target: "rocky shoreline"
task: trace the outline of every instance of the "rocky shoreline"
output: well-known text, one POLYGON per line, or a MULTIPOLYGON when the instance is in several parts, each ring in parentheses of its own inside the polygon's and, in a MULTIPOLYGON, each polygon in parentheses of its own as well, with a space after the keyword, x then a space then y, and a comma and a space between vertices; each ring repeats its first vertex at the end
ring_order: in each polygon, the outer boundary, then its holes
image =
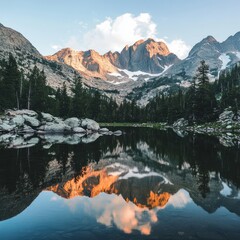
POLYGON ((64 120, 60 118, 52 116, 51 114, 42 112, 38 113, 31 110, 7 110, 4 115, 0 117, 0 144, 6 147, 11 148, 21 148, 30 147, 38 144, 40 140, 44 141, 43 147, 48 148, 53 144, 59 143, 76 144, 81 142, 85 143, 89 143, 94 141, 102 135, 114 135, 119 136, 123 133, 120 130, 113 132, 106 128, 100 128, 99 124, 95 121, 87 118, 79 119, 75 117, 71 118, 68 118, 64 120))
POLYGON ((239 147, 240 145, 240 111, 236 114, 230 109, 232 108, 227 108, 219 115, 219 119, 217 121, 200 124, 189 125, 189 123, 186 119, 182 118, 177 120, 172 126, 170 126, 173 130, 175 132, 181 137, 183 137, 188 134, 188 132, 196 133, 201 134, 217 137, 222 145, 226 147, 239 147))

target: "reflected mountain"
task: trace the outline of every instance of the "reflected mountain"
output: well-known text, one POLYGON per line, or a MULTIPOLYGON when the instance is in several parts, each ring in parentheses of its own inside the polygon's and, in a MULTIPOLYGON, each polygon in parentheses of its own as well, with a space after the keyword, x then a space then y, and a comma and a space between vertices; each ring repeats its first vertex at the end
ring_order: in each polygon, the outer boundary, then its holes
POLYGON ((11 218, 24 211, 41 192, 45 190, 53 192, 65 199, 71 199, 81 195, 93 198, 104 193, 121 197, 126 202, 131 202, 136 207, 145 211, 157 208, 163 208, 174 200, 176 205, 180 204, 177 199, 179 192, 184 191, 188 194, 194 203, 209 213, 214 213, 218 208, 223 207, 240 216, 240 150, 236 147, 227 148, 222 146, 216 138, 199 135, 188 135, 184 137, 180 137, 171 131, 157 131, 153 129, 138 129, 127 128, 122 130, 127 133, 119 137, 111 136, 104 136, 88 144, 81 143, 76 145, 62 144, 54 145, 49 149, 45 149, 39 144, 31 148, 21 149, 0 149, 0 220, 11 218))

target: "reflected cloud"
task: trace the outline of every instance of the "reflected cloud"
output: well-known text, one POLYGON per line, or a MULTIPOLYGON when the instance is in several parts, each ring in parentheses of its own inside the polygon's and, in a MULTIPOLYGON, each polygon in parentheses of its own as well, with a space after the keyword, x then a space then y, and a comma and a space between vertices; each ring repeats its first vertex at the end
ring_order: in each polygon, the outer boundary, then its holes
POLYGON ((146 208, 141 208, 137 207, 134 203, 130 202, 126 202, 121 196, 113 195, 109 195, 104 193, 100 193, 97 197, 93 198, 86 198, 88 197, 81 198, 77 198, 69 200, 64 200, 64 203, 69 207, 71 211, 75 208, 75 211, 79 209, 84 209, 85 214, 87 214, 95 218, 97 222, 102 224, 108 227, 115 226, 119 229, 128 234, 132 233, 134 231, 138 231, 145 235, 149 235, 151 232, 152 224, 157 222, 157 214, 158 209, 149 210, 146 208))
MULTIPOLYGON (((84 213, 91 216, 95 218, 97 222, 102 224, 108 227, 115 226, 120 230, 121 230, 125 233, 129 234, 135 231, 139 231, 143 235, 151 235, 152 225, 158 221, 157 213, 162 210, 168 206, 172 206, 175 208, 183 208, 192 201, 187 191, 182 189, 172 196, 169 194, 168 204, 162 206, 158 206, 152 209, 149 209, 145 207, 140 207, 133 202, 127 202, 120 194, 119 196, 112 194, 101 193, 97 196, 93 198, 83 197, 77 197, 73 199, 68 200, 64 199, 64 203, 68 206, 71 212, 75 212, 77 213, 80 209, 84 209, 84 213)), ((151 192, 150 197, 156 201, 157 195, 152 193, 151 192)))
POLYGON ((169 201, 167 205, 171 205, 175 208, 184 208, 188 203, 192 202, 192 200, 188 192, 183 189, 180 189, 177 193, 170 198, 169 201))

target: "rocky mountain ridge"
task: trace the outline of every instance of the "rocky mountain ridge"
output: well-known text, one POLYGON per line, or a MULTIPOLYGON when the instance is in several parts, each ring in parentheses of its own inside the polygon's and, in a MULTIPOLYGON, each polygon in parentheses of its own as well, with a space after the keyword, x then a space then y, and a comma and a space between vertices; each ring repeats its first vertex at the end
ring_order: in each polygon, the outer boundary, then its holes
POLYGON ((115 81, 117 78, 117 83, 123 81, 123 78, 127 77, 133 80, 138 80, 129 75, 129 71, 133 73, 136 72, 135 76, 143 75, 150 76, 153 74, 160 74, 168 67, 178 62, 179 60, 177 56, 170 52, 166 44, 162 42, 157 42, 150 38, 145 41, 143 40, 136 41, 132 46, 125 46, 121 52, 109 52, 103 55, 101 55, 97 52, 93 50, 83 51, 78 51, 68 48, 63 49, 51 56, 46 56, 47 60, 55 61, 69 65, 78 71, 83 75, 89 78, 93 77, 111 81, 115 76, 115 81))
POLYGON ((189 53, 186 59, 184 59, 173 66, 172 68, 165 72, 166 76, 170 75, 176 76, 180 76, 183 71, 189 81, 195 73, 200 61, 204 59, 210 68, 210 74, 213 79, 219 76, 220 71, 230 67, 240 61, 240 31, 234 35, 228 38, 222 42, 217 41, 213 36, 208 36, 195 45, 193 47, 189 53))

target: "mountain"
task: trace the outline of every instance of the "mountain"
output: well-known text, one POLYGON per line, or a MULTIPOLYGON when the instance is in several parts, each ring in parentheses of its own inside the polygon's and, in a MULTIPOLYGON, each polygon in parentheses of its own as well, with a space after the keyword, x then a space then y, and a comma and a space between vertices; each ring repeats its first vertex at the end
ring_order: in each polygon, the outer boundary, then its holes
POLYGON ((240 52, 240 32, 238 32, 233 36, 228 37, 222 44, 221 44, 224 51, 227 52, 240 52))
POLYGON ((113 72, 117 72, 117 68, 110 63, 109 59, 105 56, 101 56, 100 54, 93 50, 85 51, 76 51, 72 49, 68 48, 66 48, 61 50, 55 54, 51 56, 47 56, 46 59, 57 62, 62 63, 64 63, 72 67, 83 75, 87 77, 94 77, 99 78, 106 79, 106 74, 109 73, 113 72))
POLYGON ((158 74, 164 71, 168 67, 173 64, 177 63, 179 61, 178 57, 174 54, 170 52, 166 44, 162 42, 157 42, 150 38, 145 41, 144 40, 140 40, 135 43, 131 46, 126 46, 121 52, 116 60, 111 63, 121 69, 126 69, 133 72, 138 71, 154 74, 158 74))
POLYGON ((170 52, 166 44, 162 42, 157 42, 152 39, 147 39, 146 41, 142 40, 137 41, 131 46, 127 46, 120 52, 109 52, 103 55, 100 54, 93 50, 85 51, 77 51, 67 48, 61 50, 51 56, 46 56, 46 59, 59 62, 60 63, 64 63, 72 67, 88 78, 94 77, 110 81, 115 80, 117 83, 129 80, 137 80, 139 76, 152 76, 152 74, 160 74, 168 68, 179 61, 178 57, 174 54, 170 52))
POLYGON ((186 88, 190 86, 192 79, 201 60, 205 60, 210 67, 210 79, 215 80, 221 71, 234 65, 240 60, 240 31, 222 42, 218 42, 213 36, 208 36, 194 46, 186 59, 181 60, 174 54, 170 52, 166 44, 162 42, 158 42, 150 38, 146 40, 140 40, 129 46, 125 46, 121 52, 112 52, 110 51, 103 55, 93 50, 83 51, 78 51, 68 48, 63 49, 51 56, 42 56, 38 51, 23 35, 12 29, 4 26, 0 23, 0 59, 6 59, 11 52, 16 58, 20 68, 26 75, 35 64, 39 68, 44 70, 47 77, 47 83, 55 89, 62 86, 64 81, 69 88, 73 84, 73 80, 76 75, 83 76, 83 83, 88 87, 99 90, 103 94, 113 97, 119 103, 126 99, 135 99, 141 105, 146 105, 150 99, 160 93, 167 93, 176 91, 180 88, 186 88))
POLYGON ((73 68, 65 64, 61 63, 54 62, 46 60, 30 42, 20 33, 10 28, 8 28, 0 24, 0 59, 7 59, 10 53, 13 54, 17 61, 20 69, 26 74, 36 65, 40 69, 44 69, 45 74, 47 78, 47 83, 55 89, 62 86, 63 82, 67 82, 65 83, 69 86, 74 77, 76 72, 73 68))
POLYGON ((166 71, 165 75, 181 76, 183 72, 188 80, 191 80, 195 73, 200 61, 204 59, 210 68, 211 79, 216 79, 219 75, 220 71, 230 67, 240 61, 240 32, 230 37, 225 41, 221 43, 216 40, 213 36, 209 36, 205 38, 194 46, 189 53, 188 57, 174 65, 172 68, 166 71))
POLYGON ((2 56, 4 52, 21 52, 25 54, 30 54, 37 57, 41 57, 41 55, 37 50, 23 35, 18 32, 15 31, 10 28, 7 28, 0 24, 0 53, 2 56))

